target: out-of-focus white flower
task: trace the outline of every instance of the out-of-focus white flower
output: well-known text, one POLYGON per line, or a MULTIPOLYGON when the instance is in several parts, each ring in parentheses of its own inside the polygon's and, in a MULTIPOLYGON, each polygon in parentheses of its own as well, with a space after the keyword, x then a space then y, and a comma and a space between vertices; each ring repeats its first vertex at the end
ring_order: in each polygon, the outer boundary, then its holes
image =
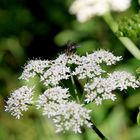
POLYGON ((21 79, 29 81, 29 78, 33 78, 36 74, 42 74, 44 70, 44 69, 48 69, 51 63, 50 61, 44 60, 30 60, 30 62, 29 60, 27 64, 24 68, 24 70, 22 74, 22 75, 18 78, 21 79))
POLYGON ((96 15, 100 15, 98 16, 102 15, 109 10, 109 6, 107 2, 107 0, 75 0, 72 4, 70 8, 70 13, 75 14, 76 14, 78 21, 83 22, 87 21, 87 20, 96 15))
POLYGON ((116 71, 111 74, 108 74, 108 77, 106 78, 99 76, 101 77, 96 77, 93 79, 92 79, 90 83, 85 84, 85 90, 87 93, 85 101, 88 102, 94 101, 95 99, 95 103, 98 105, 101 104, 103 100, 111 99, 113 102, 116 98, 116 95, 112 93, 113 91, 117 89, 121 91, 124 90, 125 90, 129 87, 134 88, 136 88, 140 86, 140 84, 133 75, 129 73, 124 71, 121 72, 117 71, 116 71))
POLYGON ((5 111, 7 111, 11 113, 11 115, 15 116, 17 119, 21 119, 20 118, 23 114, 22 115, 22 111, 27 111, 28 109, 28 105, 29 105, 33 103, 32 98, 33 100, 33 95, 32 88, 28 88, 27 86, 24 86, 14 91, 11 95, 6 103, 7 105, 4 107, 6 108, 5 111))
POLYGON ((90 111, 82 107, 82 105, 78 104, 75 102, 69 102, 68 97, 69 99, 70 94, 68 94, 68 89, 63 89, 60 87, 55 87, 45 91, 44 94, 43 94, 39 96, 39 100, 37 102, 37 107, 38 109, 42 107, 43 107, 43 115, 46 115, 47 117, 52 119, 56 127, 56 132, 64 131, 69 130, 74 131, 75 133, 79 132, 80 134, 81 130, 81 126, 85 125, 86 126, 90 127, 91 124, 86 120, 88 120, 90 119, 89 115, 90 111))
POLYGON ((131 0, 110 0, 110 6, 113 11, 121 11, 119 12, 127 10, 130 6, 131 2, 131 0))
POLYGON ((84 22, 97 15, 98 16, 104 15, 107 12, 111 10, 116 11, 124 11, 129 8, 131 1, 132 0, 75 0, 72 4, 70 8, 70 13, 75 14, 76 14, 77 18, 79 22, 84 22))

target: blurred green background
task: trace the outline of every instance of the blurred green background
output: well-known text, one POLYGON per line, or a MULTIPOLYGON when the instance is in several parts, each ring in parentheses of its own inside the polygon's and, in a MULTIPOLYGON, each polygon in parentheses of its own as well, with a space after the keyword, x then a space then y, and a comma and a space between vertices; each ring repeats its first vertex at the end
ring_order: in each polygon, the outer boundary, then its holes
MULTIPOLYGON (((140 67, 140 61, 136 60, 123 45, 119 42, 117 37, 113 34, 107 25, 101 17, 96 17, 85 23, 79 23, 74 16, 69 14, 68 9, 72 0, 53 0, 49 1, 45 0, 0 0, 0 140, 99 140, 98 136, 93 131, 86 128, 84 134, 76 134, 68 132, 63 134, 55 134, 55 131, 51 121, 41 115, 41 113, 32 108, 23 116, 21 120, 17 120, 11 116, 11 115, 4 111, 5 101, 11 92, 23 84, 17 80, 23 70, 22 68, 27 60, 35 58, 48 59, 54 58, 60 52, 64 51, 66 42, 71 40, 79 43, 81 47, 77 49, 77 53, 83 55, 87 52, 92 52, 101 48, 111 51, 116 55, 120 55, 123 56, 123 60, 116 66, 111 67, 110 70, 120 69, 128 71, 134 74, 137 68, 140 67)), ((115 102, 105 101, 102 106, 97 106, 93 103, 87 106, 94 111, 91 113, 92 119, 102 132, 111 140, 140 140, 140 126, 137 125, 136 119, 140 102, 140 89, 134 90, 130 89, 122 92, 116 92, 118 98, 115 102)), ((137 13, 140 7, 138 4, 137 0, 132 0, 132 5, 128 11, 121 13, 112 13, 114 19, 118 22, 120 18, 130 14, 137 13)), ((140 38, 132 38, 136 45, 140 48, 140 38)))

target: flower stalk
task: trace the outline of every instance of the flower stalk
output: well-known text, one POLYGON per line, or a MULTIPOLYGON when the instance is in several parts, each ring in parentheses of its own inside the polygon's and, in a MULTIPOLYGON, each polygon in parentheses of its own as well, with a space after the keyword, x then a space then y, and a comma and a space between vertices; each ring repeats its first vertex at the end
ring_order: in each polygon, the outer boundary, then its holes
POLYGON ((73 77, 71 73, 70 76, 72 84, 75 94, 77 102, 80 103, 80 100, 78 95, 77 88, 75 84, 74 78, 73 77))
POLYGON ((91 120, 87 120, 93 125, 91 125, 91 129, 93 129, 98 136, 99 136, 101 140, 108 140, 104 135, 96 126, 91 120))

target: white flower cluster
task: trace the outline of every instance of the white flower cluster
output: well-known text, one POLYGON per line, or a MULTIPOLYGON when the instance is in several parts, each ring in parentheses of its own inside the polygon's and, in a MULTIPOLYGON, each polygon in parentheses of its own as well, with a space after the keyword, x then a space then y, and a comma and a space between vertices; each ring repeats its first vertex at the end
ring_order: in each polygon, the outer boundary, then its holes
POLYGON ((110 52, 104 50, 100 50, 98 51, 93 52, 95 53, 89 54, 81 57, 75 54, 68 56, 66 54, 62 54, 56 59, 51 61, 33 60, 29 61, 27 65, 26 65, 22 74, 20 78, 28 81, 30 77, 34 77, 37 73, 40 77, 40 80, 43 81, 44 85, 49 86, 47 85, 55 86, 59 84, 59 83, 62 79, 66 79, 67 80, 70 76, 71 75, 77 75, 79 79, 83 79, 87 77, 92 78, 105 72, 101 67, 100 64, 104 62, 107 64, 105 65, 111 65, 116 63, 116 62, 121 60, 121 57, 117 57, 115 56, 110 52), (71 64, 75 64, 76 66, 75 70, 73 71, 71 71, 69 65, 71 64))
POLYGON ((59 84, 59 80, 60 81, 63 79, 68 79, 70 75, 69 76, 70 70, 70 68, 66 66, 67 62, 67 57, 64 55, 60 55, 56 60, 52 61, 52 63, 49 69, 45 71, 44 72, 42 76, 41 77, 41 81, 43 81, 46 86, 50 85, 55 86, 59 84))
POLYGON ((36 74, 42 74, 44 70, 45 69, 49 68, 51 63, 50 61, 44 60, 45 61, 41 60, 30 60, 24 68, 24 70, 22 74, 19 78, 20 79, 21 79, 29 81, 29 78, 33 78, 36 74))
POLYGON ((116 62, 121 60, 122 59, 121 57, 117 57, 113 55, 113 54, 109 52, 104 50, 99 50, 101 51, 95 51, 95 52, 91 54, 87 54, 86 56, 81 57, 80 62, 73 73, 73 75, 78 75, 79 80, 80 79, 83 79, 88 77, 89 78, 93 78, 100 75, 105 72, 101 67, 100 64, 104 62, 105 63, 107 64, 105 65, 111 65, 116 63, 116 62))
POLYGON ((39 100, 37 102, 37 107, 38 109, 42 107, 43 107, 43 115, 47 115, 48 118, 52 118, 53 121, 56 127, 56 132, 59 132, 67 130, 71 130, 75 132, 76 133, 81 133, 81 126, 85 125, 85 126, 89 127, 92 125, 86 120, 90 120, 89 114, 90 112, 90 110, 84 109, 82 105, 78 104, 75 102, 74 101, 70 102, 68 99, 70 95, 69 93, 68 95, 68 89, 63 89, 59 86, 46 90, 43 94, 39 96, 39 100))
POLYGON ((11 113, 11 115, 15 116, 17 119, 21 119, 20 118, 23 114, 22 115, 22 111, 27 111, 28 109, 28 105, 32 104, 33 102, 33 95, 32 88, 28 88, 27 86, 24 86, 14 91, 11 95, 6 103, 7 105, 4 107, 6 108, 5 111, 7 111, 11 113))
POLYGON ((76 14, 78 21, 83 22, 84 22, 93 17, 97 15, 98 16, 104 15, 107 12, 111 10, 116 11, 124 11, 129 8, 130 4, 131 4, 131 0, 75 0, 72 4, 70 8, 70 13, 75 14, 76 14))
POLYGON ((89 83, 85 84, 84 90, 85 89, 86 93, 87 92, 85 101, 89 103, 90 102, 95 100, 95 103, 98 105, 102 104, 103 99, 104 100, 111 99, 113 102, 116 98, 116 95, 112 93, 113 91, 117 89, 121 91, 127 89, 129 87, 136 88, 140 86, 140 84, 135 78, 133 75, 127 72, 123 71, 119 72, 120 71, 117 71, 107 75, 109 76, 105 78, 100 76, 95 78, 89 83))
POLYGON ((22 111, 28 111, 28 105, 32 104, 32 103, 36 104, 37 109, 44 109, 42 114, 52 119, 56 127, 56 131, 59 132, 68 130, 72 130, 76 133, 81 133, 81 127, 84 126, 90 127, 91 126, 89 113, 91 111, 83 107, 82 103, 78 104, 80 100, 77 92, 73 93, 70 93, 68 88, 63 88, 60 86, 65 81, 61 81, 64 79, 66 80, 72 78, 72 76, 77 76, 78 79, 86 79, 87 83, 85 83, 84 88, 84 93, 86 92, 84 101, 88 103, 94 101, 98 105, 102 104, 102 101, 105 100, 110 99, 114 101, 116 97, 113 91, 117 89, 121 91, 127 89, 128 87, 137 88, 140 84, 131 73, 125 72, 116 71, 112 73, 107 73, 102 67, 102 63, 109 66, 114 64, 122 59, 120 56, 115 56, 111 53, 104 50, 100 50, 90 54, 86 54, 85 56, 81 56, 74 54, 69 55, 65 54, 58 55, 60 56, 54 60, 49 61, 47 60, 33 60, 29 61, 25 67, 23 72, 20 78, 21 79, 28 81, 37 74, 40 78, 40 81, 46 86, 46 91, 41 95, 38 98, 34 103, 33 100, 33 95, 32 88, 28 88, 27 86, 23 86, 12 93, 7 102, 6 108, 5 110, 9 112, 18 119, 22 116, 22 111), (75 101, 78 100, 78 103, 75 101))
MULTIPOLYGON (((37 107, 38 109, 42 107, 44 107, 45 111, 44 109, 43 115, 44 113, 45 115, 47 114, 50 119, 51 115, 49 115, 49 112, 46 113, 47 109, 45 109, 45 108, 50 107, 48 108, 52 107, 48 105, 53 103, 53 104, 57 103, 55 104, 59 104, 63 103, 68 102, 68 97, 69 99, 70 94, 68 94, 68 89, 65 89, 59 86, 56 86, 56 87, 48 89, 41 95, 40 95, 38 100, 37 103, 37 107)), ((51 113, 54 111, 50 112, 51 113)))
POLYGON ((66 54, 62 54, 56 59, 51 61, 45 60, 30 60, 24 68, 22 75, 18 78, 24 80, 29 81, 30 78, 32 78, 37 75, 39 76, 41 81, 43 81, 44 85, 49 86, 47 85, 55 86, 59 84, 59 80, 60 81, 63 79, 68 79, 70 76, 70 72, 71 74, 70 68, 66 65, 69 64, 78 64, 80 60, 80 57, 77 55, 73 54, 73 55, 68 57, 66 54))

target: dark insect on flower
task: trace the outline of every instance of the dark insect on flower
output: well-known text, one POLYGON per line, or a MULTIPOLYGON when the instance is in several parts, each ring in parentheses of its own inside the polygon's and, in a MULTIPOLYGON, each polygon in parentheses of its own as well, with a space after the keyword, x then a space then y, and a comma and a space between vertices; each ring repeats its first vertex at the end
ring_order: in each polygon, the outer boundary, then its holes
POLYGON ((66 47, 67 45, 66 54, 66 55, 70 55, 74 53, 76 50, 76 48, 80 47, 77 43, 70 41, 68 41, 66 47))

